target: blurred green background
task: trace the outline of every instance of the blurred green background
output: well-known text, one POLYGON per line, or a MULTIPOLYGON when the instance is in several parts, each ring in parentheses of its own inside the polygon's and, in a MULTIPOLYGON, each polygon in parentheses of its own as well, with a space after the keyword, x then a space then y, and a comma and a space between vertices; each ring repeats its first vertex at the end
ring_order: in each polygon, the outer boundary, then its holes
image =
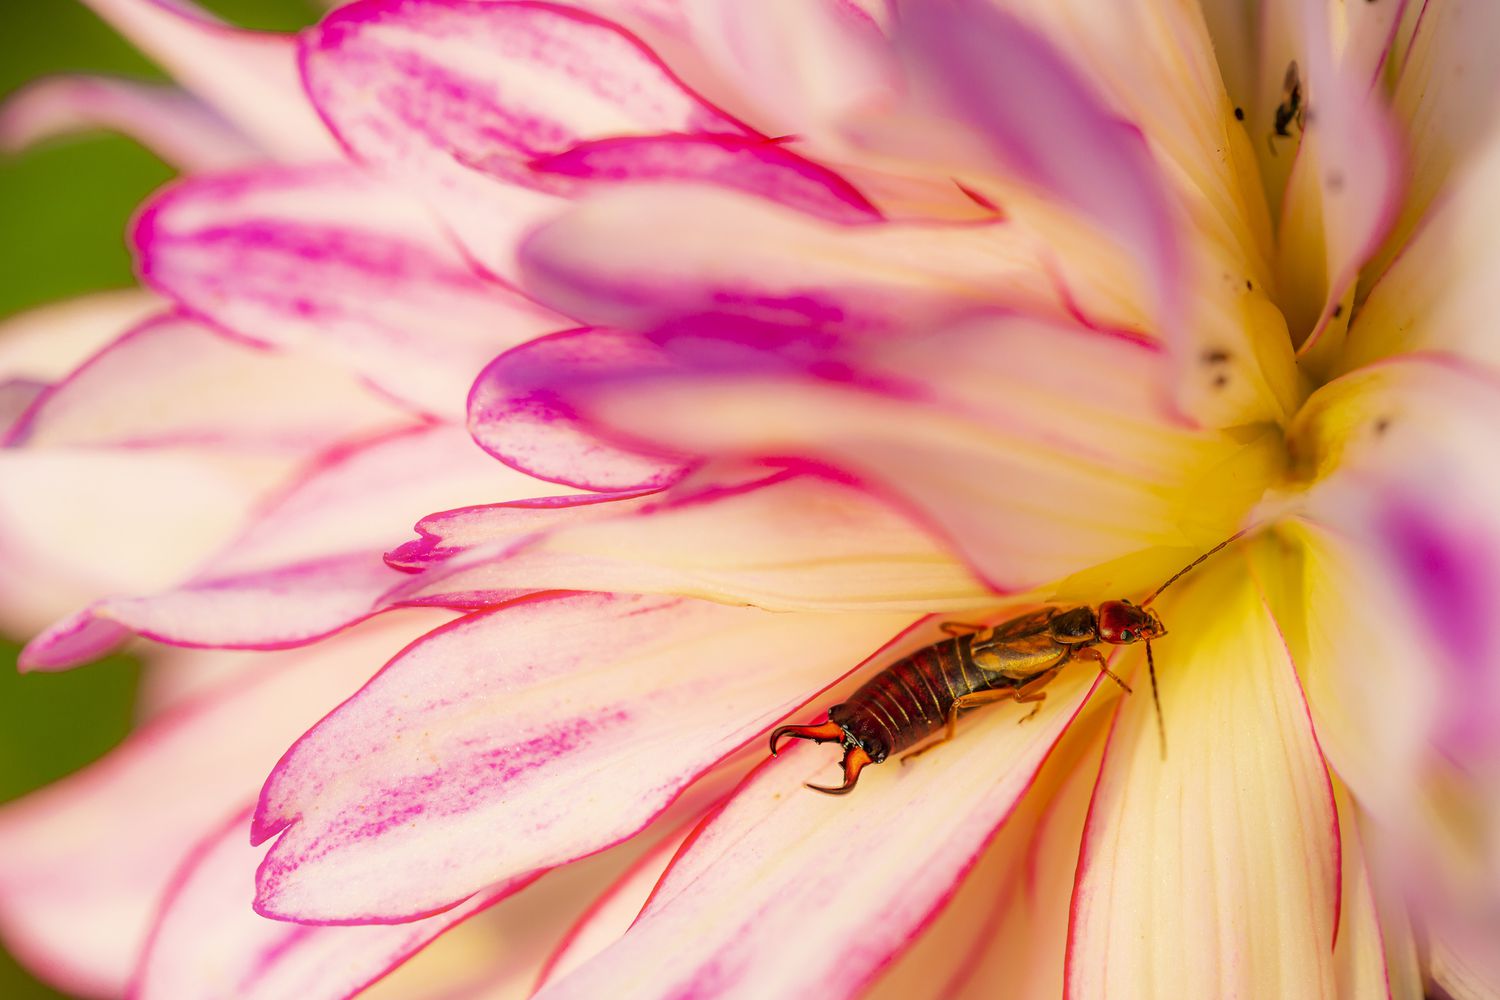
MULTIPOLYGON (((126 138, 100 135, 50 143, 19 156, 0 158, 0 317, 85 292, 132 285, 132 273, 122 234, 134 206, 172 174, 164 164, 126 138)), ((114 657, 86 668, 55 675, 18 676, 15 669, 16 644, 0 637, 0 802, 8 801, 79 768, 117 743, 129 728, 139 668, 126 657, 114 657)), ((0 96, 39 76, 78 71, 161 78, 161 74, 76 0, 0 0, 0 96)), ((200 0, 201 5, 236 23, 265 30, 294 31, 317 17, 313 0, 200 0)), ((0 950, 0 999, 30 1000, 63 996, 32 979, 0 950)))

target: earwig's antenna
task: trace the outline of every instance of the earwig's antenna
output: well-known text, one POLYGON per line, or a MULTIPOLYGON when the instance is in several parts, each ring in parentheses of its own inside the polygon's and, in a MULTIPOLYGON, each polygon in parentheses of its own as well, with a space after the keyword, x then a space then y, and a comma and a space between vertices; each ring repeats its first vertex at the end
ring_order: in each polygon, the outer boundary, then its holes
MULTIPOLYGON (((1247 533, 1249 529, 1243 529, 1206 551, 1172 576, 1144 600, 1140 606, 1147 607, 1168 587, 1207 559, 1247 533)), ((1156 677, 1151 643, 1147 639, 1145 646, 1158 730, 1161 757, 1164 761, 1167 754, 1164 722, 1156 677)))
POLYGON ((1141 607, 1149 606, 1155 599, 1173 583, 1206 560, 1210 557, 1247 533, 1249 529, 1243 529, 1216 545, 1195 559, 1160 586, 1142 602, 1141 607))
POLYGON ((1161 758, 1165 760, 1167 755, 1165 730, 1154 666, 1154 659, 1150 642, 1148 639, 1145 643, 1148 669, 1152 691, 1159 736, 1159 742, 1161 758))

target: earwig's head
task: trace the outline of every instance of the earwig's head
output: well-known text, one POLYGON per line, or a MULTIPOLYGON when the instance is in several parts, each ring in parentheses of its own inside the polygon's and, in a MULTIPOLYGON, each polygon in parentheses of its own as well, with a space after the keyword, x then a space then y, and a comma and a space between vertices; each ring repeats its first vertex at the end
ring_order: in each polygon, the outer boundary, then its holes
POLYGON ((1155 610, 1139 607, 1127 601, 1112 600, 1101 603, 1098 612, 1098 630, 1100 639, 1108 643, 1121 645, 1159 638, 1167 633, 1155 610))

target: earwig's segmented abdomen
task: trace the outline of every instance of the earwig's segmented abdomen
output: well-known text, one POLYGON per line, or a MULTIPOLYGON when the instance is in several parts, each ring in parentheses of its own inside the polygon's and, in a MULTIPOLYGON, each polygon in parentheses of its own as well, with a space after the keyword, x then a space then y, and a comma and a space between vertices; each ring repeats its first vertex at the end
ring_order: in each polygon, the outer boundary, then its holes
POLYGON ((973 637, 964 636, 923 648, 883 670, 854 693, 847 701, 832 708, 828 715, 877 762, 911 747, 944 727, 953 702, 962 695, 996 686, 995 681, 1005 682, 976 668, 969 648, 973 637))

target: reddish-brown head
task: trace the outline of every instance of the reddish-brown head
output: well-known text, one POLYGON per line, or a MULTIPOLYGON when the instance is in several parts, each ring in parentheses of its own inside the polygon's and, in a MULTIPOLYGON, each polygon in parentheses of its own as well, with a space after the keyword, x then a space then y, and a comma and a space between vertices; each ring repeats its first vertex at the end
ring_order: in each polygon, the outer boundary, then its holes
POLYGON ((1166 630, 1154 610, 1143 608, 1126 601, 1104 601, 1098 608, 1098 632, 1101 640, 1113 644, 1123 645, 1158 638, 1166 634, 1166 630))

